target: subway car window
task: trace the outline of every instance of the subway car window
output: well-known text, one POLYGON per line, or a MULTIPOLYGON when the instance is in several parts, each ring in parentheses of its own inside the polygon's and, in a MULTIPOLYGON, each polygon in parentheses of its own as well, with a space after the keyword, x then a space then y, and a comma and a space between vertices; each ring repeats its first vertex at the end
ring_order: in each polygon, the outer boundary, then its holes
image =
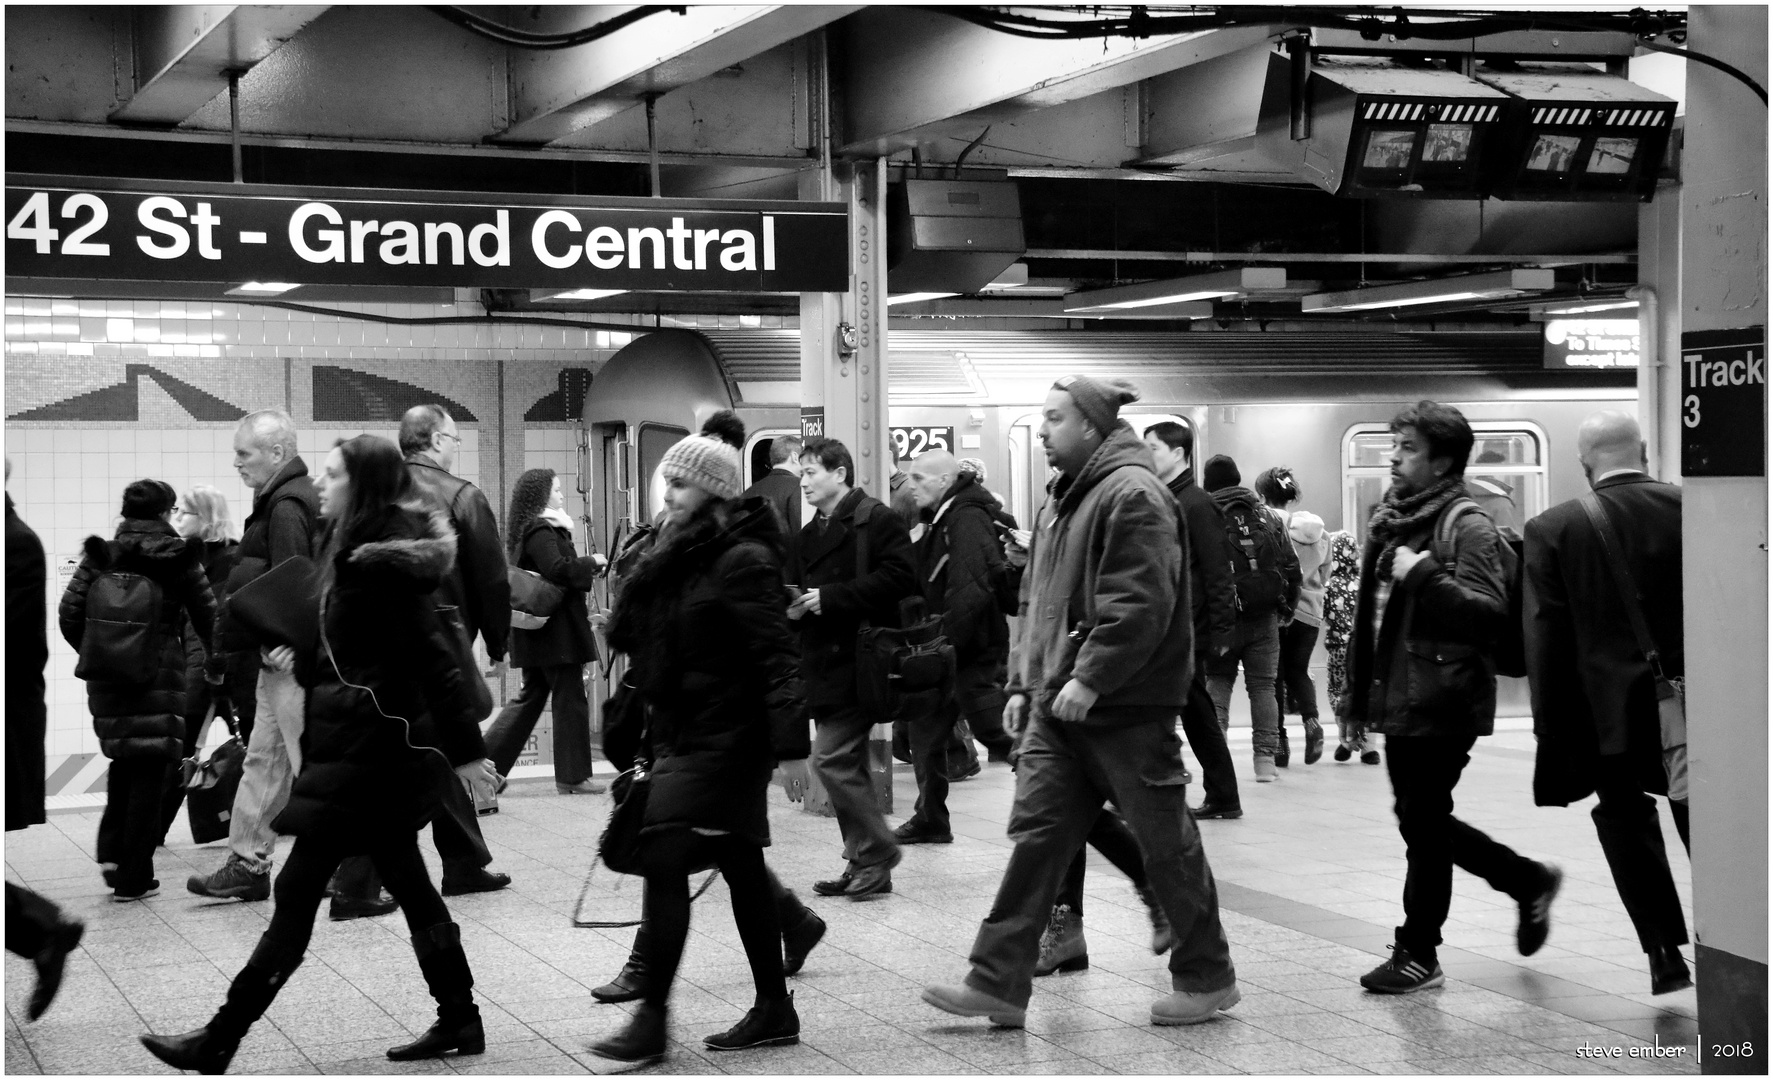
POLYGON ((645 423, 639 429, 639 458, 640 476, 645 478, 647 497, 644 512, 644 521, 651 522, 664 508, 664 483, 657 470, 667 449, 689 434, 687 430, 673 426, 645 423))
MULTIPOLYGON (((1468 491, 1500 527, 1519 531, 1525 521, 1545 510, 1548 502, 1543 432, 1536 427, 1524 427, 1518 422, 1473 422, 1475 440, 1465 473, 1468 491)), ((1385 425, 1359 425, 1344 436, 1344 520, 1357 542, 1364 545, 1367 521, 1390 485, 1391 434, 1385 425)))

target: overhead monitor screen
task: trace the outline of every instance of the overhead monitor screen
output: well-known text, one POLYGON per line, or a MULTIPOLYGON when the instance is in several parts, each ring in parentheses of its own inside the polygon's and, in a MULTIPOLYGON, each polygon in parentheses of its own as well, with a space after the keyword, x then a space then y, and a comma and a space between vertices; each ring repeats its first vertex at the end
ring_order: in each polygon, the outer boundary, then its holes
POLYGON ((1636 137, 1603 137, 1596 139, 1587 168, 1588 174, 1624 174, 1629 172, 1639 141, 1636 137))
POLYGON ((1563 173, 1571 170, 1580 140, 1580 136, 1540 134, 1537 138, 1529 154, 1526 166, 1527 170, 1563 173))
POLYGON ((1427 130, 1427 135, 1422 157, 1423 162, 1457 163, 1467 160, 1470 152, 1474 127, 1468 124, 1429 124, 1427 130))
POLYGON ((1417 135, 1415 130, 1381 130, 1370 130, 1362 162, 1364 168, 1403 170, 1409 166, 1417 135))

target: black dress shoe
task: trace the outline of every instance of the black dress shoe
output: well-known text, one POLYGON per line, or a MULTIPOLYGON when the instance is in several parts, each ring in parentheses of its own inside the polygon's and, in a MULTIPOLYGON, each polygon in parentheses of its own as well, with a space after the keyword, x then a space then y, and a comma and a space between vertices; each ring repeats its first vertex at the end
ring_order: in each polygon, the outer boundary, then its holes
POLYGON ((373 899, 353 898, 335 895, 332 899, 329 911, 330 921, 347 921, 360 918, 385 916, 398 908, 398 902, 390 897, 382 896, 373 899))
POLYGON ((1193 812, 1196 819, 1237 819, 1244 816, 1240 806, 1217 803, 1210 801, 1202 802, 1200 807, 1193 812))
POLYGON ((46 1011, 56 995, 63 977, 66 958, 79 943, 83 934, 84 924, 77 920, 65 918, 48 932, 44 946, 33 958, 37 973, 37 982, 30 998, 27 1015, 29 1020, 35 1021, 46 1011))
POLYGON ((596 1000, 603 1003, 623 1003, 640 999, 643 995, 645 968, 631 961, 622 968, 615 978, 608 983, 593 989, 590 995, 596 1000))
POLYGON ((702 1042, 708 1049, 716 1051, 732 1051, 763 1046, 799 1044, 800 1024, 791 992, 783 1000, 758 1005, 751 1009, 737 1025, 725 1032, 706 1036, 702 1042))
POLYGON ((826 922, 809 908, 803 908, 801 920, 791 926, 783 927, 782 936, 784 958, 783 973, 785 977, 797 974, 803 966, 807 956, 822 939, 827 929, 826 922))
POLYGON ((953 835, 951 831, 939 831, 931 828, 915 819, 904 822, 894 830, 894 836, 902 844, 948 844, 953 842, 953 835))
POLYGON ((1690 971, 1677 946, 1659 946, 1649 951, 1648 955, 1650 964, 1653 995, 1665 994, 1694 986, 1690 971))
POLYGON ((815 882, 812 887, 814 893, 823 896, 839 896, 845 893, 854 878, 857 868, 851 863, 838 878, 815 882))
POLYGON ((1555 866, 1546 865, 1541 885, 1533 895, 1519 902, 1519 921, 1517 929, 1517 949, 1522 956, 1531 956, 1541 948, 1549 936, 1550 922, 1550 907, 1561 886, 1563 872, 1555 866))
POLYGON ((489 871, 484 868, 478 867, 460 874, 444 874, 441 891, 443 896, 454 896, 472 893, 497 891, 511 884, 511 878, 507 874, 489 871))

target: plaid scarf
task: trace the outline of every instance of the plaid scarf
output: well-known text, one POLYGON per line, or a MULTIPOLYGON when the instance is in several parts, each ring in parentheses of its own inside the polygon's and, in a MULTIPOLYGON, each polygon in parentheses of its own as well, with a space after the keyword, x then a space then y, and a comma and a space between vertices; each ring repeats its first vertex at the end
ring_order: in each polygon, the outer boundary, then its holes
POLYGON ((1467 494, 1462 477, 1448 477, 1429 488, 1408 496, 1400 496, 1395 485, 1388 489, 1382 502, 1374 511, 1368 523, 1368 537, 1384 545, 1375 568, 1376 577, 1380 580, 1389 579, 1397 549, 1403 540, 1429 528, 1451 501, 1467 494))

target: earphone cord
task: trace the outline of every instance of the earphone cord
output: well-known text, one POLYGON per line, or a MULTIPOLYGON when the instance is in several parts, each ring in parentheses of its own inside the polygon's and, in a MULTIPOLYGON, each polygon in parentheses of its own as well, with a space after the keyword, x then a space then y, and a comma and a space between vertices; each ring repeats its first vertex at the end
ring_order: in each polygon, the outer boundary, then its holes
POLYGON ((367 693, 378 714, 387 719, 400 721, 403 726, 403 739, 409 748, 419 752, 429 751, 444 759, 446 766, 450 764, 446 755, 437 747, 416 745, 411 742, 411 723, 407 718, 388 714, 381 707, 373 689, 369 687, 353 683, 344 677, 331 648, 325 629, 327 602, 328 596, 324 594, 320 597, 319 632, 322 646, 341 684, 367 693))

